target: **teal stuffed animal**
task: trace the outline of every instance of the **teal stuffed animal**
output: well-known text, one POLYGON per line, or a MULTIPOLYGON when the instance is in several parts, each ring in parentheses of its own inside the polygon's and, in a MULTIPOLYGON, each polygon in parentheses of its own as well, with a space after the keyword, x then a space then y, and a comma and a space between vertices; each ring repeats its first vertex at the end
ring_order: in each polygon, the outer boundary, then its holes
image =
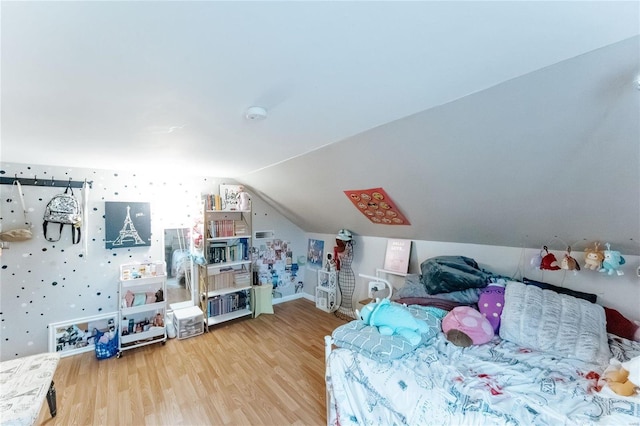
POLYGON ((606 272, 609 276, 616 272, 618 276, 624 275, 624 272, 619 270, 621 265, 625 264, 625 259, 622 257, 620 252, 618 251, 609 250, 609 246, 607 243, 607 250, 604 251, 604 259, 602 263, 602 267, 598 272, 606 272))
POLYGON ((422 338, 421 333, 428 332, 429 328, 425 321, 414 318, 406 308, 396 304, 391 304, 388 298, 383 300, 370 303, 363 307, 361 312, 356 311, 357 316, 367 325, 376 326, 381 335, 390 335, 397 334, 405 338, 414 346, 418 345, 422 338))

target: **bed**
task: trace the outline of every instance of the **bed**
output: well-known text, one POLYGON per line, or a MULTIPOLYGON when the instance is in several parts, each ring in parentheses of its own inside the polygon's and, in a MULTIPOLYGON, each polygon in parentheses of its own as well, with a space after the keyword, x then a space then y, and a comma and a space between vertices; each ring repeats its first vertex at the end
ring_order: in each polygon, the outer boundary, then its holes
POLYGON ((441 322, 446 310, 440 307, 415 305, 406 306, 413 316, 426 321, 430 330, 414 348, 397 336, 382 336, 358 319, 337 328, 332 335, 325 338, 326 358, 327 425, 574 425, 600 424, 611 425, 640 425, 640 397, 622 397, 611 391, 601 376, 610 363, 640 356, 640 344, 606 332, 603 308, 586 300, 534 286, 511 282, 507 285, 500 332, 489 343, 462 347, 452 344, 441 330, 441 322))

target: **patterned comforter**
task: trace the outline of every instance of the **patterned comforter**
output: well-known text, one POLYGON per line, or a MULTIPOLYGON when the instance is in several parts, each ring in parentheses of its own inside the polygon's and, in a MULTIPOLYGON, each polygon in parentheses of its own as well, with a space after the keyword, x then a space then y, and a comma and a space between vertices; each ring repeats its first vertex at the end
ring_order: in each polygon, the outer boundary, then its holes
MULTIPOLYGON (((483 345, 463 348, 451 345, 441 332, 427 345, 421 345, 413 352, 390 362, 381 363, 346 349, 334 349, 327 360, 327 384, 329 411, 328 425, 581 425, 594 424, 617 425, 640 425, 640 397, 627 398, 618 396, 602 388, 601 374, 606 367, 534 351, 503 340, 483 345)), ((613 357, 621 361, 640 355, 640 344, 609 335, 609 343, 613 357)))

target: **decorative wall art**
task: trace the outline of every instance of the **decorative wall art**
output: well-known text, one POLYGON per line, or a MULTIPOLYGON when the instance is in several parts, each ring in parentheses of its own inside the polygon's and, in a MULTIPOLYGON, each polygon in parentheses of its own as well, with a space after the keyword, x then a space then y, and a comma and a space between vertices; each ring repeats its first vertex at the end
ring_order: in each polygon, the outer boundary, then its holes
POLYGON ((150 203, 146 202, 105 202, 105 247, 109 249, 151 246, 151 240, 150 203))
POLYGON ((299 265, 293 262, 293 254, 290 242, 277 239, 261 244, 259 248, 254 254, 254 271, 257 275, 259 285, 266 285, 271 284, 273 287, 273 297, 276 298, 285 296, 302 291, 303 286, 303 282, 298 275, 299 265))
POLYGON ((318 268, 322 267, 323 262, 324 240, 310 239, 308 240, 307 261, 310 266, 314 268, 318 268))
POLYGON ((221 210, 238 210, 238 195, 241 190, 241 185, 237 185, 221 184, 219 189, 220 193, 219 193, 221 200, 221 210))
POLYGON ((410 225, 409 221, 403 215, 382 188, 371 188, 373 189, 353 190, 346 190, 345 193, 356 207, 360 211, 373 223, 391 225, 410 225))
POLYGON ((409 264, 411 245, 412 241, 403 239, 388 239, 383 269, 387 271, 395 272, 403 274, 407 274, 409 264))

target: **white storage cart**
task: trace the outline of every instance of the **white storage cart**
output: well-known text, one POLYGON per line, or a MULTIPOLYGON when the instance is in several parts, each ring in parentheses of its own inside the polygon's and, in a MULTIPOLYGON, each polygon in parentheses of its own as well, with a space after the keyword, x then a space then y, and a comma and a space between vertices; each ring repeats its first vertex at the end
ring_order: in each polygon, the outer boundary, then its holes
POLYGON ((155 262, 129 263, 120 266, 120 279, 119 296, 120 300, 119 319, 120 323, 119 332, 119 347, 118 358, 122 355, 122 351, 156 343, 166 343, 167 337, 165 320, 166 314, 166 263, 162 261, 155 262))

